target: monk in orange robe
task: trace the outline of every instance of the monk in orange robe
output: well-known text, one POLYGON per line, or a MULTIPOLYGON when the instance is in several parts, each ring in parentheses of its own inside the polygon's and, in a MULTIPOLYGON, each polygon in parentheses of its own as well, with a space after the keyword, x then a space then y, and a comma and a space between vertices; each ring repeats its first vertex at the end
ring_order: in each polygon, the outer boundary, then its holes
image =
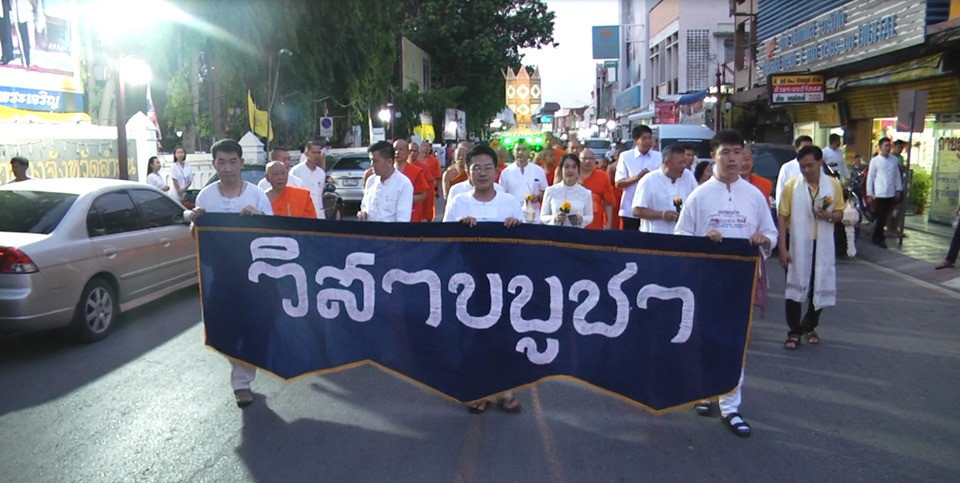
POLYGON ((271 187, 264 191, 271 203, 274 215, 281 216, 312 218, 317 218, 317 213, 309 190, 297 187, 287 186, 288 174, 288 168, 284 162, 275 161, 268 164, 266 170, 266 178, 271 187))

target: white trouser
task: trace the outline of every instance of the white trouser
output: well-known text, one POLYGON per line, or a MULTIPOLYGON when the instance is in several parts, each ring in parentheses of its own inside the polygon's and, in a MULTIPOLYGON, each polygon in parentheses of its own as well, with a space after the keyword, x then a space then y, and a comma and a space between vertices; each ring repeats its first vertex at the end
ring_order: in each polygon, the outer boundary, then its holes
POLYGON ((256 375, 256 368, 248 364, 231 359, 231 385, 234 390, 250 388, 250 384, 254 379, 256 375))
POLYGON ((739 412, 739 407, 741 403, 741 392, 744 376, 743 370, 741 370, 739 381, 734 391, 727 395, 719 397, 719 405, 721 416, 724 417, 730 414, 739 412))

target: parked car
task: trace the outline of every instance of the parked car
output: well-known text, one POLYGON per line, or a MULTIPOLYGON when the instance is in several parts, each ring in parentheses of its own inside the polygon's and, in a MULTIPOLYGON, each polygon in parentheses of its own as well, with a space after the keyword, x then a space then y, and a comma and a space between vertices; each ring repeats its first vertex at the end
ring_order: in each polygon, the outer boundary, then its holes
POLYGON ((604 155, 610 150, 612 146, 612 142, 608 139, 604 138, 588 138, 582 141, 583 147, 591 149, 597 156, 604 155))
MULTIPOLYGON (((335 187, 330 181, 329 177, 323 196, 324 213, 325 219, 332 220, 338 220, 342 219, 343 213, 343 202, 335 187)), ((242 167, 241 174, 242 179, 256 185, 265 177, 266 164, 248 164, 244 163, 242 167)), ((215 174, 208 182, 207 186, 218 181, 219 177, 215 174)), ((194 202, 197 195, 193 195, 194 202)))
POLYGON ((94 178, 63 178, 59 179, 34 179, 0 186, 0 288, 0 331, 52 329, 71 326, 79 338, 86 341, 100 340, 111 332, 120 313, 197 283, 196 245, 183 218, 184 207, 154 187, 136 182, 94 178))
POLYGON ((327 156, 328 175, 331 179, 344 202, 359 205, 363 196, 363 174, 371 165, 369 154, 365 148, 351 148, 347 149, 332 149, 327 156))
POLYGON ((754 173, 768 179, 776 186, 780 167, 787 162, 793 160, 796 156, 796 152, 792 145, 782 144, 758 143, 754 143, 749 145, 754 158, 754 173))

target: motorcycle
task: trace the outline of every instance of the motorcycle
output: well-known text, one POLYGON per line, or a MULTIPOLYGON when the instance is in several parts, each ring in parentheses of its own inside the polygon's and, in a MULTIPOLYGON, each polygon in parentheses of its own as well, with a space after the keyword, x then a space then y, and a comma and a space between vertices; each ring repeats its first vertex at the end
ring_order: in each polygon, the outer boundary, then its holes
POLYGON ((868 223, 874 221, 875 215, 872 208, 865 200, 867 172, 867 166, 862 165, 860 166, 854 166, 851 170, 851 176, 849 182, 849 192, 855 197, 857 205, 856 207, 862 216, 868 223))

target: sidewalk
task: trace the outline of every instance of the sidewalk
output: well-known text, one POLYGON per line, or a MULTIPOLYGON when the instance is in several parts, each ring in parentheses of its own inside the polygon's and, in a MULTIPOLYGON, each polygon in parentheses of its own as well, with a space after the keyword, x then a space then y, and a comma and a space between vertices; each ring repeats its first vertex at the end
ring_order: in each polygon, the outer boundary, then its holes
POLYGON ((934 266, 945 258, 953 233, 952 227, 927 222, 926 217, 922 215, 908 215, 905 222, 905 234, 902 247, 897 247, 897 238, 887 235, 887 244, 889 248, 884 250, 869 243, 872 225, 862 225, 857 246, 857 258, 871 262, 924 281, 960 291, 960 269, 952 269, 934 270, 934 266))

